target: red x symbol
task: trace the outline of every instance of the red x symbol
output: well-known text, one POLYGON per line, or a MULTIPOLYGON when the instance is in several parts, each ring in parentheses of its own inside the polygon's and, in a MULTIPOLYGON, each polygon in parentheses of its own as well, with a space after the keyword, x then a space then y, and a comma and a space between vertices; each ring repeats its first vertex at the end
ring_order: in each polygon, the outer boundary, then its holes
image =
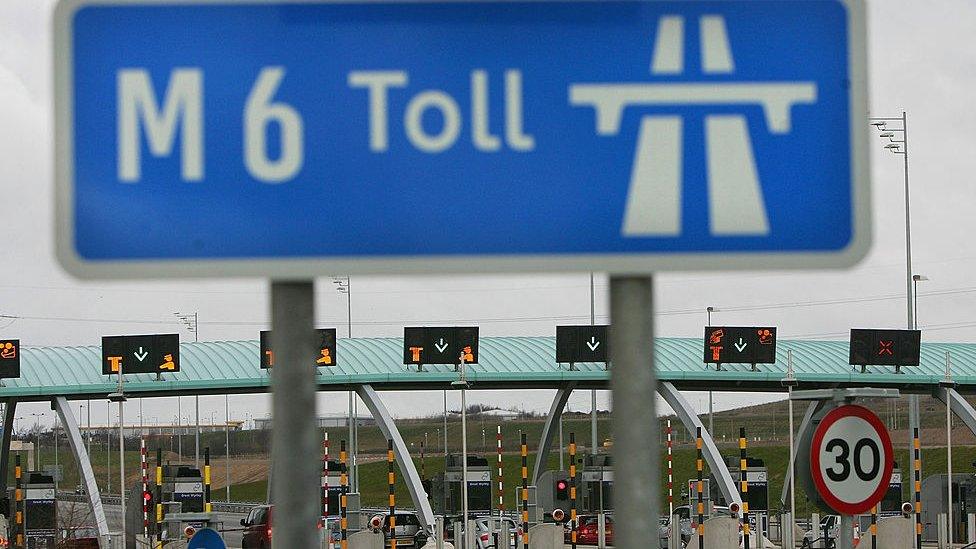
POLYGON ((878 354, 880 356, 886 355, 893 356, 893 340, 887 341, 882 340, 878 342, 880 346, 878 354))

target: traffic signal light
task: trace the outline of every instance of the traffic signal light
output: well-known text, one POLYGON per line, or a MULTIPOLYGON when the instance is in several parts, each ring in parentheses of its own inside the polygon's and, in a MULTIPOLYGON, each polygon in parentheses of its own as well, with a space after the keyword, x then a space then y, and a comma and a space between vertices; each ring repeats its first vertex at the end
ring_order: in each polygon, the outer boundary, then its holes
POLYGON ((569 489, 569 484, 568 480, 564 479, 557 479, 554 484, 554 500, 557 502, 561 502, 563 501, 568 502, 570 498, 569 489))

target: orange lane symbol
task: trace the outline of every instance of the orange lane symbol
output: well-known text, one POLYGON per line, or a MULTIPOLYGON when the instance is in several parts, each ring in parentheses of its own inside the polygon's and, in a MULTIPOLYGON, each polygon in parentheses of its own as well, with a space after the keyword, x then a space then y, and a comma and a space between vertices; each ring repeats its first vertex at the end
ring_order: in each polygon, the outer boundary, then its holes
POLYGON ((16 358, 17 354, 17 349, 15 345, 11 342, 5 342, 0 348, 0 358, 5 359, 12 359, 16 358))
POLYGON ((272 350, 266 350, 264 355, 267 355, 267 361, 268 367, 273 367, 274 363, 274 355, 272 350))
POLYGON ((106 358, 110 363, 110 372, 116 373, 120 371, 122 360, 123 357, 119 356, 110 356, 106 358))
POLYGON ((462 354, 462 360, 466 363, 474 363, 474 358, 473 352, 471 346, 464 346, 462 354))
POLYGON ((326 347, 321 349, 320 352, 322 356, 317 359, 316 363, 319 364, 330 365, 333 363, 331 354, 330 349, 326 347))
POLYGON ((424 348, 422 347, 410 347, 409 350, 411 353, 411 358, 412 362, 417 362, 418 364, 421 360, 421 354, 424 348))
POLYGON ((710 350, 713 352, 712 359, 716 361, 720 360, 720 354, 723 348, 724 347, 720 345, 724 336, 724 330, 720 329, 713 331, 710 335, 709 340, 710 350))
POLYGON ((759 344, 770 345, 773 343, 773 335, 771 330, 767 329, 760 329, 757 331, 759 338, 759 344))
POLYGON ((176 367, 173 358, 173 354, 167 354, 163 357, 165 362, 159 366, 159 369, 162 370, 175 371, 176 367))

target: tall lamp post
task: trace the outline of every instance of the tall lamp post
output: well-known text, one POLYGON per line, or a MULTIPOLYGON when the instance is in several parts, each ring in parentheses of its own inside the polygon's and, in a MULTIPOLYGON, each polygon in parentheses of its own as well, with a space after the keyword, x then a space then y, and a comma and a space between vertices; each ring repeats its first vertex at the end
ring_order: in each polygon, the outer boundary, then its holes
MULTIPOLYGON (((902 156, 903 166, 905 213, 906 291, 907 329, 916 329, 917 325, 914 315, 914 290, 915 283, 912 263, 909 164, 909 144, 908 135, 907 112, 903 111, 900 117, 873 117, 869 119, 870 124, 876 128, 878 138, 882 141, 884 149, 894 154, 902 156)), ((920 426, 919 399, 917 395, 911 393, 908 398, 909 418, 909 448, 914 444, 913 432, 920 426)))
MULTIPOLYGON (((198 317, 198 312, 186 313, 175 312, 174 314, 184 325, 188 331, 194 334, 194 342, 199 342, 198 317)), ((199 470, 200 452, 200 434, 199 395, 195 395, 195 467, 199 470)))
MULTIPOLYGON (((358 492, 358 401, 355 397, 354 391, 349 391, 348 396, 349 431, 350 455, 350 482, 353 492, 358 492)), ((351 326, 351 281, 349 276, 333 275, 331 278, 337 292, 346 296, 347 306, 347 338, 352 339, 351 326)))
MULTIPOLYGON (((709 424, 708 431, 710 436, 714 437, 713 408, 713 392, 708 390, 708 398, 709 402, 708 407, 708 412, 709 424)), ((714 312, 719 312, 719 310, 712 306, 706 306, 706 312, 707 322, 706 326, 711 327, 711 314, 714 312)))

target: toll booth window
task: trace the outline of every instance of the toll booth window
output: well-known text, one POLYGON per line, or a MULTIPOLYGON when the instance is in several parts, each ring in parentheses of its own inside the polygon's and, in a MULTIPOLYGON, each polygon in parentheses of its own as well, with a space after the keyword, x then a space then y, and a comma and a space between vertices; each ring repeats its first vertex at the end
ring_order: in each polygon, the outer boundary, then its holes
POLYGON ((768 510, 768 487, 763 484, 749 485, 747 499, 748 499, 750 511, 764 511, 768 510))
POLYGON ((29 530, 54 530, 56 526, 55 508, 54 504, 49 501, 35 502, 28 501, 26 505, 27 526, 29 530))
POLYGON ((881 512, 900 512, 902 501, 902 494, 901 485, 889 487, 881 503, 880 508, 881 512))

